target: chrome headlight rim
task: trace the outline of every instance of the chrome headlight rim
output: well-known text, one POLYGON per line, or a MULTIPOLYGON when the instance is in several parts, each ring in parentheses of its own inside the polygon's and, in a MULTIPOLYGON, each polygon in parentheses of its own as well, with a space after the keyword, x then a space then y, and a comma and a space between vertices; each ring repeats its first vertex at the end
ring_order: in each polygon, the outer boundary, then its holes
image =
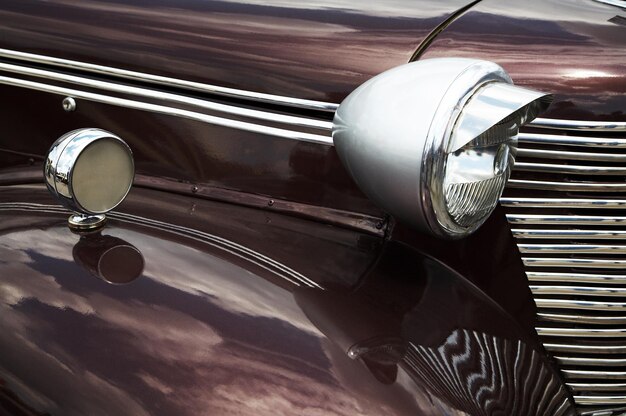
POLYGON ((445 172, 448 152, 447 151, 456 124, 465 106, 475 93, 490 83, 499 82, 513 84, 512 80, 502 67, 492 62, 486 61, 478 61, 465 69, 454 81, 441 100, 437 108, 426 139, 422 162, 422 173, 419 182, 422 204, 421 208, 425 215, 425 219, 432 233, 438 237, 456 239, 464 237, 476 231, 486 220, 488 216, 469 226, 461 226, 455 222, 449 212, 445 199, 444 183, 443 176, 445 172))

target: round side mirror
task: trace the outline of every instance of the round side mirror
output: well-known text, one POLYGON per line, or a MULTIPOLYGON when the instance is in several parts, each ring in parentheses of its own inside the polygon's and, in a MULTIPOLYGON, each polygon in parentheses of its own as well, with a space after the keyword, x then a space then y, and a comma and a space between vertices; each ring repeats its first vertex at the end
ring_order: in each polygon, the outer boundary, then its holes
POLYGON ((131 149, 122 139, 112 133, 100 129, 86 128, 67 133, 54 142, 48 153, 44 168, 44 175, 47 187, 60 203, 77 214, 70 216, 69 223, 71 229, 82 231, 100 228, 104 224, 105 218, 104 214, 114 208, 122 202, 132 186, 134 175, 134 163, 131 149))

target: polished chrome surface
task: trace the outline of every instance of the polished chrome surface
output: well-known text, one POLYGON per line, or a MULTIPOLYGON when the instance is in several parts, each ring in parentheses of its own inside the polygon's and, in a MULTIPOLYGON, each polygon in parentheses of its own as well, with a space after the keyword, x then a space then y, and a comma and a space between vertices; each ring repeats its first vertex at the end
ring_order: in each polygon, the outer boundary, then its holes
POLYGON ((612 353, 626 353, 626 343, 618 344, 613 343, 609 344, 582 344, 562 343, 544 342, 544 346, 548 351, 563 352, 587 354, 588 353, 594 354, 595 353, 601 354, 612 353))
POLYGON ((553 119, 541 118, 536 118, 531 124, 532 127, 570 131, 581 131, 604 132, 626 132, 626 122, 622 121, 594 121, 572 120, 553 119))
POLYGON ((511 230, 515 238, 532 239, 564 239, 569 240, 573 239, 592 240, 620 239, 626 239, 626 230, 601 230, 597 229, 581 230, 544 229, 525 229, 515 228, 511 230))
POLYGON ((565 295, 588 296, 601 296, 622 297, 626 297, 626 288, 614 287, 577 286, 546 285, 531 285, 530 288, 533 294, 540 295, 565 295))
MULTIPOLYGON (((626 208, 626 199, 600 199, 578 198, 535 198, 521 197, 517 198, 507 197, 502 197, 500 200, 501 205, 507 207, 534 208, 603 208, 607 209, 626 208)), ((518 165, 516 162, 516 170, 518 165)))
POLYGON ((567 309, 582 310, 605 311, 610 311, 621 312, 626 311, 626 302, 612 301, 607 301, 603 300, 599 301, 556 298, 549 298, 535 297, 535 302, 538 308, 553 309, 567 309))
POLYGON ((521 171, 570 174, 587 175, 622 175, 626 174, 626 167, 619 166, 613 167, 598 166, 578 165, 561 165, 557 164, 520 162, 515 165, 516 170, 521 171))
POLYGON ((573 337, 600 338, 622 338, 626 337, 626 328, 622 329, 606 329, 584 328, 572 328, 550 327, 536 327, 537 333, 541 336, 573 337))
POLYGON ((626 267, 626 259, 608 259, 586 258, 567 258, 555 257, 551 258, 537 257, 522 257, 522 260, 525 265, 531 267, 567 267, 590 268, 595 268, 620 269, 626 267))
POLYGON ((521 147, 518 151, 517 155, 523 157, 545 159, 568 160, 579 160, 603 162, 626 162, 626 154, 614 153, 603 153, 581 152, 557 150, 534 149, 525 147, 521 147))
POLYGON ((548 313, 540 312, 536 314, 540 320, 548 322, 559 322, 582 323, 587 323, 603 325, 626 324, 626 315, 617 315, 605 316, 587 315, 576 313, 565 314, 561 313, 548 313))
POLYGON ((575 395, 575 402, 582 407, 595 406, 601 411, 617 410, 619 405, 626 403, 626 383, 609 380, 626 380, 626 280, 626 184, 626 122, 569 121, 563 120, 537 119, 532 123, 533 133, 520 133, 516 164, 506 191, 501 200, 518 246, 537 308, 538 333, 548 351, 552 353, 575 395), (537 133, 540 128, 546 132, 537 133))
POLYGON ((68 225, 71 230, 77 233, 80 233, 97 231, 103 228, 106 222, 106 216, 102 214, 93 215, 77 214, 72 214, 68 219, 68 225))
POLYGON ((62 108, 67 112, 71 112, 76 110, 76 101, 71 97, 65 97, 62 102, 62 108))
POLYGON ((392 69, 368 81, 353 92, 339 107, 334 118, 333 141, 345 166, 362 190, 376 203, 400 219, 421 230, 440 237, 457 238, 475 231, 493 211, 510 173, 519 127, 535 117, 549 105, 551 97, 539 92, 516 87, 503 69, 494 63, 468 59, 442 58, 415 62, 392 69), (419 97, 431 97, 427 101, 419 97))
POLYGON ((561 364, 568 365, 591 366, 617 366, 621 367, 626 366, 626 359, 622 358, 601 358, 585 357, 586 358, 579 357, 563 357, 556 355, 553 357, 561 364))
POLYGON ((574 392, 583 391, 621 391, 626 389, 626 383, 566 383, 574 392))
POLYGON ((583 215, 556 215, 548 214, 544 215, 540 214, 507 214, 506 216, 510 223, 516 225, 520 224, 527 225, 586 225, 593 226, 616 225, 620 226, 626 224, 626 216, 583 215))
POLYGON ((36 54, 28 53, 5 49, 0 49, 0 57, 13 59, 21 61, 79 70, 90 73, 109 76, 121 79, 145 82, 168 87, 174 87, 224 96, 299 108, 334 112, 338 106, 332 103, 272 95, 212 85, 143 73, 116 68, 36 54))
POLYGON ((612 148, 626 148, 626 139, 606 137, 566 136, 561 135, 545 134, 519 133, 518 140, 523 143, 534 144, 557 145, 583 147, 590 147, 594 148, 599 147, 603 149, 612 148))
POLYGON ((5 63, 0 62, 0 70, 8 72, 67 83, 77 86, 93 88, 105 91, 152 99, 195 107, 205 110, 214 111, 222 113, 295 126, 316 128, 330 132, 333 123, 324 120, 286 115, 223 104, 202 99, 198 99, 183 95, 164 92, 152 89, 143 88, 78 76, 5 63))
POLYGON ((309 133, 274 127, 215 116, 207 114, 141 101, 131 100, 114 96, 95 93, 38 82, 30 81, 12 77, 0 76, 0 84, 8 85, 82 99, 127 108, 180 117, 210 124, 283 138, 311 142, 326 145, 332 145, 332 138, 326 135, 309 133))
POLYGON ((578 378, 583 379, 626 379, 626 371, 604 371, 582 370, 562 370, 563 373, 566 379, 574 379, 578 378))
POLYGON ((553 272, 538 272, 530 270, 526 272, 529 282, 556 282, 560 283, 564 282, 575 283, 587 283, 610 284, 615 284, 626 285, 626 275, 622 274, 573 273, 553 272))
POLYGON ((540 190, 561 191, 568 192, 575 191, 598 192, 622 192, 626 191, 626 183, 618 182, 579 182, 543 181, 531 180, 511 179, 508 184, 509 187, 514 188, 533 189, 540 190))
POLYGON ((594 0, 594 1, 618 7, 623 9, 626 10, 626 1, 622 0, 594 0))
POLYGON ((44 176, 48 189, 63 205, 81 215, 72 216, 69 221, 70 227, 77 230, 99 228, 105 219, 97 214, 103 214, 113 209, 123 201, 132 186, 134 175, 134 164, 132 152, 126 143, 114 134, 100 129, 86 128, 67 133, 54 142, 49 151, 44 166, 44 176))
POLYGON ((540 253, 591 253, 614 254, 619 254, 626 253, 626 246, 622 245, 603 245, 581 244, 519 244, 518 247, 521 253, 531 253, 535 254, 540 253))

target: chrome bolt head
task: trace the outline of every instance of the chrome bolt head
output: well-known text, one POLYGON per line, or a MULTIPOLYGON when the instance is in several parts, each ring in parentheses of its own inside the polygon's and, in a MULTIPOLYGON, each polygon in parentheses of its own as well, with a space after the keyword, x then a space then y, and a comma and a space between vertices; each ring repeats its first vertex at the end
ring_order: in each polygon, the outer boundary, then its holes
POLYGON ((62 102, 62 106, 64 110, 64 111, 69 112, 75 111, 76 107, 76 101, 71 97, 65 97, 62 102))

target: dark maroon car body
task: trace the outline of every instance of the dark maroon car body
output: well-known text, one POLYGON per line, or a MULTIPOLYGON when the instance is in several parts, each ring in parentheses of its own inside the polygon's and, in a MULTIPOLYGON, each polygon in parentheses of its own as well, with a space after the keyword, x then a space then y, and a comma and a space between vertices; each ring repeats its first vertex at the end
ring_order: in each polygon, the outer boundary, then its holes
MULTIPOLYGON (((443 241, 416 232, 381 211, 360 192, 339 161, 333 147, 270 137, 167 115, 80 100, 75 112, 63 112, 60 96, 2 84, 0 187, 0 414, 15 415, 441 415, 520 415, 575 414, 572 396, 535 333, 535 308, 519 254, 501 207, 476 234, 459 241, 443 241), (51 143, 66 132, 83 127, 103 128, 122 136, 133 150, 138 175, 127 199, 111 214, 103 235, 129 242, 143 255, 143 274, 128 284, 112 285, 93 276, 89 269, 98 253, 67 228, 67 212, 58 206, 43 184, 41 164, 51 143), (355 348, 363 352, 357 360, 346 353, 355 348)), ((492 60, 508 70, 516 84, 554 93, 555 100, 544 118, 626 121, 626 31, 624 10, 589 0, 566 1, 394 1, 377 3, 350 1, 83 0, 4 0, 0 6, 0 48, 256 92, 338 104, 363 81, 385 70, 421 58, 460 56, 492 60)), ((331 121, 333 112, 290 108, 171 87, 168 91, 229 104, 264 108, 331 121)), ((133 260, 119 258, 112 273, 122 275, 133 260)))

